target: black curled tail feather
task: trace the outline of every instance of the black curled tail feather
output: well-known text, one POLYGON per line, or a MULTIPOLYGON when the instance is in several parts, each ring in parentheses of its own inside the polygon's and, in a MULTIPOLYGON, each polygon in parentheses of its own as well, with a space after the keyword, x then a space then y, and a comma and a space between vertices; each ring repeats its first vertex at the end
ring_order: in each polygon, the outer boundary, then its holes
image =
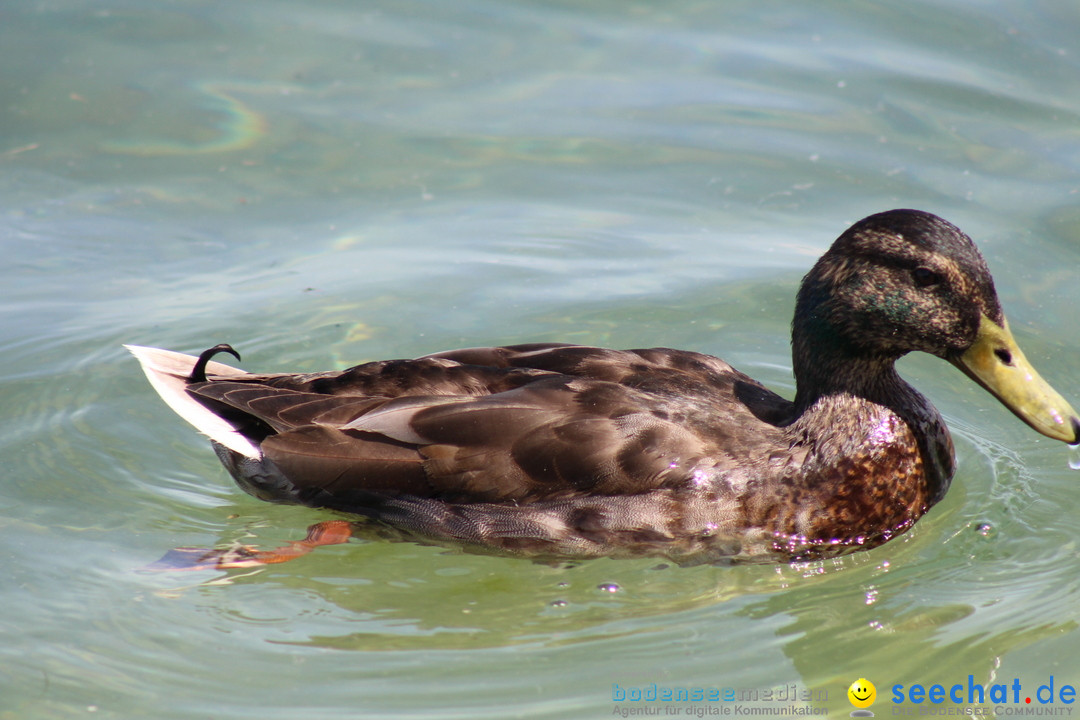
POLYGON ((222 343, 208 349, 201 353, 191 372, 188 381, 192 383, 207 382, 206 371, 206 367, 209 361, 216 355, 223 352, 229 353, 241 362, 241 355, 230 345, 222 343))

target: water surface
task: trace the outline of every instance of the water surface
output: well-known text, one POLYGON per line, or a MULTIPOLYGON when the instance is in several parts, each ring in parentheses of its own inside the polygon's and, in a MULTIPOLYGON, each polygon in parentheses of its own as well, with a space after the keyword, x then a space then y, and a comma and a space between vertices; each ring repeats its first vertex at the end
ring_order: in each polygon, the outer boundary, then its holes
POLYGON ((1067 3, 701 3, 428 2, 84 3, 55 0, 0 8, 0 287, 0 453, 0 545, 8 580, 1 591, 0 717, 292 718, 586 718, 611 716, 613 684, 825 691, 830 714, 847 717, 846 687, 861 676, 878 684, 877 713, 889 713, 890 686, 963 682, 1080 683, 1076 486, 1063 446, 1034 434, 948 365, 927 357, 904 359, 902 372, 935 402, 954 430, 960 468, 949 496, 906 536, 876 550, 809 566, 675 568, 653 560, 600 560, 563 568, 413 545, 357 541, 261 571, 148 574, 139 570, 173 547, 245 543, 268 548, 299 537, 323 512, 264 504, 238 491, 201 438, 158 401, 121 342, 195 351, 227 340, 254 370, 316 370, 471 345, 557 340, 627 347, 672 346, 718 354, 786 395, 792 391, 787 333, 797 280, 840 231, 863 215, 893 207, 921 207, 958 223, 983 247, 1014 330, 1029 357, 1066 396, 1078 401, 1080 186, 1080 12, 1067 3))

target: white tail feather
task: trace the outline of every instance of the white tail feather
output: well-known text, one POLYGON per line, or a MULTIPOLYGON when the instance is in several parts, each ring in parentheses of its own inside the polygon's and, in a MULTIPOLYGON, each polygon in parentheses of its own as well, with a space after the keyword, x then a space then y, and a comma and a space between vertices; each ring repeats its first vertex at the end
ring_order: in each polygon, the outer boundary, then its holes
MULTIPOLYGON (((261 459, 261 452, 250 440, 237 431, 233 425, 210 410, 193 398, 185 389, 198 357, 161 349, 134 345, 124 345, 139 361, 150 383, 162 398, 178 415, 216 442, 240 454, 253 459, 261 459)), ((210 361, 205 367, 208 374, 220 376, 245 376, 246 372, 218 362, 210 361)))

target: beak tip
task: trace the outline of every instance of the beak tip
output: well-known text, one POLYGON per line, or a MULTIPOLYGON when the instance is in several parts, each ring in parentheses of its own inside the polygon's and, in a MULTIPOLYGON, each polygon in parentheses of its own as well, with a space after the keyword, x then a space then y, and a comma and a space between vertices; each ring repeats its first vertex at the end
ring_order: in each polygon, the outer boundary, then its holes
POLYGON ((1080 418, 1073 416, 1071 419, 1071 425, 1074 435, 1073 439, 1067 443, 1074 446, 1080 445, 1080 418))

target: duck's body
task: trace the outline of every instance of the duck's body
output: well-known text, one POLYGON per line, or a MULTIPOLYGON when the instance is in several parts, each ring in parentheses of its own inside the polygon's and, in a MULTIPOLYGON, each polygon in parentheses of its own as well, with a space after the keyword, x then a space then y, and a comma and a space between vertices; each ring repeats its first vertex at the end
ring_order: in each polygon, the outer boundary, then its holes
POLYGON ((552 344, 457 350, 410 360, 374 362, 332 373, 253 375, 207 360, 219 347, 200 358, 149 348, 132 348, 158 391, 175 410, 211 437, 222 461, 245 490, 263 499, 329 508, 369 518, 414 537, 536 557, 660 554, 678 561, 811 558, 876 545, 906 530, 945 494, 954 468, 952 442, 938 411, 894 372, 893 361, 908 350, 921 349, 943 356, 964 368, 1040 432, 1075 443, 1080 422, 1070 407, 1036 376, 1010 340, 986 267, 968 238, 943 220, 918 211, 894 211, 866 218, 843 235, 804 281, 792 329, 798 396, 787 401, 713 356, 667 349, 621 351, 552 344), (1013 376, 1033 377, 1040 397, 1015 401, 1008 386, 1013 376), (1007 382, 988 377, 1001 369, 974 367, 988 355, 1007 368, 1007 382))
POLYGON ((621 351, 566 345, 528 345, 455 351, 413 360, 373 362, 339 373, 307 375, 213 375, 204 382, 187 383, 197 358, 138 348, 135 352, 150 366, 174 360, 173 373, 187 392, 213 411, 258 416, 268 427, 244 429, 238 437, 214 439, 220 458, 245 490, 265 500, 298 503, 365 515, 420 536, 540 556, 585 556, 652 553, 676 557, 788 556, 810 550, 831 552, 880 542, 906 528, 943 494, 952 471, 952 447, 940 417, 922 397, 902 383, 902 409, 853 398, 829 398, 798 415, 795 406, 720 360, 698 353, 664 349, 621 351), (911 422, 928 429, 921 448, 911 422))

